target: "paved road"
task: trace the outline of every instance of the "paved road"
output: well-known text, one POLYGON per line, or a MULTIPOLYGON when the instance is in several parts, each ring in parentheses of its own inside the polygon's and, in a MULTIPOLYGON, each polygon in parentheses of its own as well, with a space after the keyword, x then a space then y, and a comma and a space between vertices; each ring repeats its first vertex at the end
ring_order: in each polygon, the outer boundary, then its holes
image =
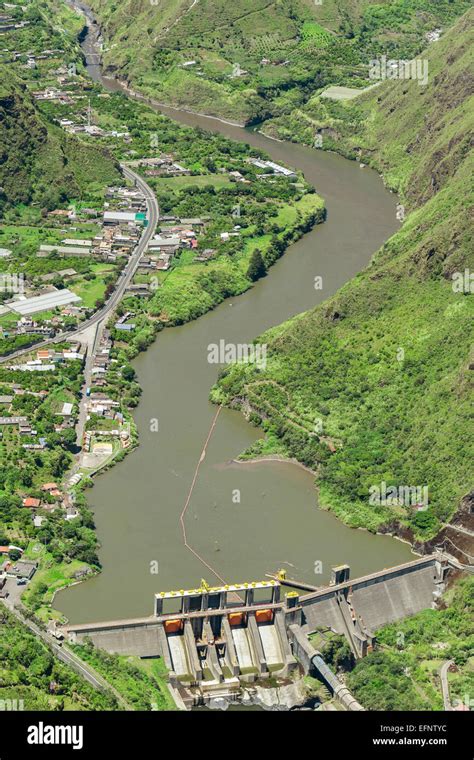
POLYGON ((0 364, 5 363, 39 348, 73 338, 88 328, 105 320, 120 301, 127 287, 130 283, 138 267, 139 261, 142 255, 146 250, 149 242, 155 232, 159 217, 159 206, 153 191, 143 179, 130 168, 122 164, 122 169, 125 176, 134 182, 144 195, 146 200, 148 213, 147 212, 148 225, 144 230, 139 242, 121 274, 115 289, 104 306, 90 318, 80 324, 76 330, 58 334, 54 338, 37 343, 32 346, 20 350, 5 357, 0 357, 0 364))
MULTIPOLYGON (((117 286, 104 306, 89 319, 82 323, 77 330, 59 334, 53 338, 0 359, 1 364, 44 346, 77 336, 92 326, 97 327, 92 346, 88 352, 85 365, 83 394, 81 398, 77 433, 78 441, 82 441, 86 417, 86 389, 90 384, 93 359, 104 323, 119 302, 137 270, 140 258, 147 248, 148 243, 155 233, 159 217, 159 207, 154 193, 144 180, 131 169, 122 165, 122 169, 126 177, 134 182, 143 193, 146 199, 148 224, 145 228, 138 244, 121 274, 117 286)), ((99 674, 70 650, 66 645, 59 645, 56 639, 29 619, 15 606, 13 598, 9 604, 7 600, 2 600, 5 605, 20 622, 28 627, 30 631, 43 640, 57 658, 69 666, 90 683, 94 688, 111 691, 125 709, 132 709, 123 697, 99 674)))
POLYGON ((455 664, 450 660, 444 662, 440 669, 440 675, 442 692, 443 696, 444 710, 447 711, 453 710, 452 709, 449 692, 448 673, 449 667, 453 664, 455 664))
MULTIPOLYGON (((76 441, 78 446, 82 445, 87 415, 86 409, 87 403, 86 389, 91 386, 93 363, 104 325, 110 313, 119 302, 136 271, 141 257, 146 250, 149 240, 154 236, 159 217, 159 207, 154 193, 144 180, 129 167, 122 165, 122 169, 126 177, 134 182, 143 193, 146 199, 148 225, 145 229, 136 248, 121 275, 117 286, 103 310, 95 316, 92 324, 96 325, 96 330, 93 345, 89 347, 84 368, 84 379, 76 429, 76 441)), ((90 326, 90 321, 88 325, 82 325, 80 331, 90 326)), ((72 472, 73 474, 77 469, 77 465, 72 472)))
POLYGON ((33 633, 37 636, 42 639, 56 657, 74 670, 96 689, 111 691, 121 704, 130 710, 128 705, 120 694, 100 675, 95 670, 85 663, 64 645, 59 645, 54 637, 50 634, 43 630, 31 620, 23 615, 21 611, 6 600, 2 600, 5 605, 14 616, 33 633))
POLYGON ((87 415, 86 410, 87 399, 86 392, 88 387, 90 387, 92 378, 92 366, 102 331, 100 322, 95 327, 95 333, 91 344, 89 344, 83 374, 83 385, 81 389, 81 399, 79 403, 78 420, 76 427, 76 442, 79 447, 82 447, 82 444, 87 415))

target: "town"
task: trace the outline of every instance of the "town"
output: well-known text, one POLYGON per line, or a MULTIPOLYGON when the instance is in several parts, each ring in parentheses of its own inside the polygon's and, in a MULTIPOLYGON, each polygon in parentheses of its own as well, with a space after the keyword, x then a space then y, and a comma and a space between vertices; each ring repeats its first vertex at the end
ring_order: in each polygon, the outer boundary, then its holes
POLYGON ((202 312, 202 299, 210 309, 229 288, 225 273, 237 294, 252 285, 251 262, 256 256, 265 271, 282 253, 287 245, 324 217, 324 204, 300 173, 222 138, 195 134, 140 105, 131 108, 120 95, 112 95, 91 84, 77 55, 68 64, 55 36, 45 45, 18 29, 5 30, 0 58, 17 72, 42 118, 52 125, 59 140, 81 140, 85 150, 91 149, 106 181, 87 184, 77 198, 62 199, 52 191, 47 203, 32 203, 13 216, 9 211, 0 225, 0 448, 9 485, 8 507, 18 518, 23 539, 10 544, 4 535, 5 557, 2 594, 15 600, 22 563, 28 576, 21 580, 22 600, 46 621, 52 616, 51 591, 42 591, 53 552, 63 586, 99 569, 97 554, 98 542, 86 506, 85 491, 96 474, 108 468, 137 446, 138 436, 132 413, 141 393, 131 361, 166 326, 185 322, 202 312), (183 285, 194 282, 193 298, 183 285), (19 461, 23 472, 19 478, 15 467, 19 461), (41 580, 29 586, 35 572, 41 580), (74 546, 73 535, 82 539, 74 546))
MULTIPOLYGON (((126 713, 188 710, 204 722, 211 710, 302 711, 328 722, 383 711, 467 712, 472 706, 472 571, 473 502, 467 463, 470 359, 466 339, 471 311, 465 277, 469 237, 465 215, 469 141, 467 113, 468 28, 473 27, 467 0, 334 3, 171 0, 150 3, 74 0, 13 0, 0 3, 0 653, 0 711, 62 711, 62 730, 78 710, 126 713), (373 63, 419 62, 424 77, 374 76, 373 63)), ((91 734, 84 730, 84 750, 89 751, 91 734)))

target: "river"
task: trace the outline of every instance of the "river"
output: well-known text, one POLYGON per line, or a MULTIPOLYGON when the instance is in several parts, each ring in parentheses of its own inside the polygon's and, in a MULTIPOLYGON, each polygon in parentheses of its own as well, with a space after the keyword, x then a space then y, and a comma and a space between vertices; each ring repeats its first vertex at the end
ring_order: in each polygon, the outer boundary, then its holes
MULTIPOLYGON (((98 477, 87 498, 94 512, 101 549, 102 574, 57 594, 54 605, 73 622, 87 622, 152 614, 155 591, 195 587, 203 576, 212 584, 219 581, 183 544, 179 520, 216 408, 207 399, 218 369, 207 361, 208 343, 248 343, 266 329, 320 303, 366 266, 375 250, 397 229, 396 196, 387 191, 377 173, 332 154, 292 144, 273 141, 260 134, 207 117, 160 106, 159 110, 179 122, 218 132, 266 150, 274 160, 302 169, 307 180, 326 198, 328 219, 296 243, 249 292, 227 301, 203 317, 185 326, 163 330, 152 347, 133 362, 144 393, 135 414, 141 445, 120 464, 98 477), (314 290, 314 277, 322 276, 323 290, 314 290), (150 431, 151 419, 158 419, 159 432, 150 431)), ((263 579, 265 574, 284 566, 290 575, 319 586, 328 581, 332 565, 349 563, 353 577, 412 559, 410 547, 393 538, 347 528, 329 512, 318 509, 313 475, 295 464, 274 462, 240 465, 231 461, 263 433, 249 425, 238 412, 222 409, 205 454, 186 517, 188 541, 228 583, 263 579), (240 491, 240 503, 234 503, 234 491, 240 491)), ((89 74, 109 89, 122 89, 118 82, 102 77, 99 66, 89 66, 89 74)), ((94 28, 82 43, 86 53, 97 51, 94 28)))

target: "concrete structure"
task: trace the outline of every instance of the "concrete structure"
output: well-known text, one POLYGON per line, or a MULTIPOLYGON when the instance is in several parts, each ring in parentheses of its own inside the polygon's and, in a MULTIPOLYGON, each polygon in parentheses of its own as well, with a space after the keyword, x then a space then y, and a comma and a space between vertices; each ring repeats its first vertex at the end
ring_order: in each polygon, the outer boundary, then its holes
POLYGON ((220 696, 234 694, 240 689, 240 682, 249 682, 275 675, 286 678, 297 666, 288 641, 284 620, 283 604, 280 600, 280 584, 275 580, 226 586, 210 587, 203 581, 200 588, 155 594, 155 615, 151 618, 93 624, 67 626, 63 631, 71 642, 83 642, 89 638, 98 646, 112 652, 134 654, 141 656, 162 656, 169 670, 171 686, 185 691, 189 701, 204 700, 218 690, 220 696), (174 607, 173 612, 163 609, 167 604, 174 607), (263 597, 260 601, 255 598, 256 594, 263 597))
POLYGON ((81 643, 89 639, 97 646, 112 652, 147 657, 162 656, 170 672, 170 683, 189 704, 198 704, 219 689, 219 695, 235 694, 241 683, 274 676, 286 679, 297 667, 297 658, 304 672, 317 672, 347 710, 362 709, 330 670, 308 640, 307 635, 319 628, 327 628, 346 636, 355 656, 362 657, 374 646, 376 628, 434 606, 442 591, 450 560, 449 556, 439 553, 350 581, 350 569, 346 564, 333 569, 330 586, 302 596, 296 591, 290 591, 282 601, 280 581, 276 580, 211 587, 203 581, 200 588, 156 593, 154 603, 154 615, 146 618, 65 626, 64 632, 69 641, 81 643))
POLYGON ((292 643, 293 651, 298 660, 302 666, 305 674, 315 674, 322 679, 335 698, 337 698, 345 708, 350 711, 360 711, 365 709, 354 698, 347 687, 339 681, 337 677, 324 661, 320 653, 316 650, 298 625, 291 625, 289 628, 289 636, 292 643))
POLYGON ((31 579, 36 571, 37 567, 37 562, 23 560, 19 560, 14 563, 6 561, 1 569, 6 573, 6 576, 20 579, 31 579))
POLYGON ((134 223, 144 221, 140 217, 136 212, 116 211, 105 211, 103 217, 104 224, 128 223, 130 222, 134 223))
POLYGON ((62 240, 62 243, 67 246, 79 246, 92 247, 92 240, 80 239, 75 239, 77 238, 69 239, 67 238, 62 240))
POLYGON ((19 425, 27 422, 27 417, 21 416, 2 416, 0 419, 0 426, 9 425, 19 425))
POLYGON ((443 555, 431 555, 351 581, 347 579, 349 570, 346 565, 333 570, 333 582, 343 578, 343 582, 335 582, 332 586, 313 593, 302 596, 299 600, 301 611, 301 624, 306 625, 309 632, 319 627, 328 627, 337 632, 346 636, 356 656, 364 656, 368 648, 373 645, 374 633, 379 627, 414 614, 424 609, 433 607, 444 586, 445 575, 448 569, 447 558, 443 555))
POLYGON ((244 606, 249 607, 254 604, 255 591, 268 591, 268 603, 273 604, 280 602, 280 583, 275 580, 210 587, 206 584, 196 589, 155 593, 155 616, 162 616, 165 601, 178 600, 180 605, 179 613, 205 611, 211 609, 222 610, 235 605, 237 601, 244 606))
POLYGON ((272 161, 268 160, 252 158, 248 160, 249 162, 258 168, 267 169, 271 169, 274 174, 284 176, 284 177, 293 179, 297 178, 297 173, 293 170, 285 167, 272 161))
POLYGON ((15 301, 7 304, 8 308, 13 311, 22 315, 27 315, 43 311, 48 311, 58 307, 65 306, 71 303, 81 302, 81 298, 71 291, 65 288, 38 296, 15 301))
POLYGON ((153 250, 165 248, 178 248, 181 242, 181 238, 177 235, 156 235, 149 243, 148 250, 153 250))
POLYGON ((41 244, 39 250, 40 253, 50 253, 54 251, 62 255, 74 257, 77 256, 91 255, 92 249, 90 246, 74 245, 59 245, 41 244))

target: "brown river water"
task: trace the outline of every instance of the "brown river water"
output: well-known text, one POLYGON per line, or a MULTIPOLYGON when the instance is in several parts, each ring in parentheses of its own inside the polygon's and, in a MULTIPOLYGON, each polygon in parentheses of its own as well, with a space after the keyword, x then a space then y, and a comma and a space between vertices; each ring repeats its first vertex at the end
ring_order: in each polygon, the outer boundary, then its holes
MULTIPOLYGON (((204 116, 162 107, 158 109, 180 123, 216 131, 266 150, 273 159, 303 170, 306 178, 327 201, 328 219, 291 247, 262 280, 242 296, 228 300, 203 317, 185 326, 163 330, 152 347, 133 362, 144 393, 135 414, 141 445, 120 464, 97 478, 87 497, 96 519, 103 573, 57 594, 54 605, 74 623, 151 615, 155 591, 195 587, 203 576, 211 584, 219 581, 183 544, 179 520, 216 408, 207 399, 219 368, 207 362, 207 346, 223 339, 228 343, 248 343, 268 328, 320 303, 366 266, 374 252, 396 231, 396 196, 387 191, 377 173, 339 156, 294 144, 275 142, 257 133, 204 116), (314 277, 323 277, 323 291, 314 289, 314 277), (159 432, 150 432, 150 419, 159 419, 159 432)), ((221 410, 186 513, 187 541, 228 583, 258 580, 284 566, 290 576, 318 585, 327 582, 333 565, 348 562, 353 577, 407 561, 413 556, 409 546, 393 538, 347 528, 331 514, 318 508, 313 475, 295 464, 275 462, 238 464, 231 461, 261 435, 237 411, 221 410), (234 490, 240 490, 240 503, 233 503, 234 490)), ((89 74, 110 90, 122 89, 119 83, 102 77, 98 66, 89 66, 89 74)), ((85 53, 96 50, 93 29, 83 45, 85 53)))

